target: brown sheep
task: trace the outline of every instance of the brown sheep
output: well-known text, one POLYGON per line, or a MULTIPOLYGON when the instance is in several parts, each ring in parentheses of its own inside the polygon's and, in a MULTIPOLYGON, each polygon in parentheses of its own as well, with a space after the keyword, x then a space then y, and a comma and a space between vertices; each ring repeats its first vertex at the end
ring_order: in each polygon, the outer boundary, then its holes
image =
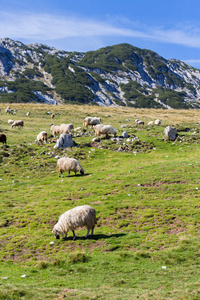
POLYGON ((4 145, 4 142, 6 145, 6 135, 4 134, 0 134, 0 143, 1 141, 4 145))

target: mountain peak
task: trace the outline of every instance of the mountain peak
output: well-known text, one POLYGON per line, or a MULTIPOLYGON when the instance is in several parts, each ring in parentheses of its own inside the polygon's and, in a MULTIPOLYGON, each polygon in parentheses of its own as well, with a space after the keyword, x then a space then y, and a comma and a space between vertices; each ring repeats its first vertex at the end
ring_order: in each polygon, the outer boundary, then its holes
POLYGON ((10 101, 15 102, 46 101, 52 103, 56 101, 62 103, 71 103, 124 106, 162 108, 199 108, 200 92, 199 88, 200 82, 200 71, 189 66, 185 63, 176 59, 167 60, 155 52, 147 49, 141 49, 125 43, 101 48, 95 51, 90 51, 85 53, 61 51, 49 46, 40 43, 36 43, 25 45, 23 43, 6 38, 0 40, 0 73, 1 79, 0 83, 1 101, 6 102, 10 101))

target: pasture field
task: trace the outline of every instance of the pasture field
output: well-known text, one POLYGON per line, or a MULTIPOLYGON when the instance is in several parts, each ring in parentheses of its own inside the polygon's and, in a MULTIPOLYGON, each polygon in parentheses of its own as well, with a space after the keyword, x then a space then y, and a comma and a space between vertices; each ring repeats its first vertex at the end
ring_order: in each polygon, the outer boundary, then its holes
POLYGON ((11 104, 11 109, 18 109, 15 116, 5 114, 6 104, 0 104, 0 133, 5 133, 7 137, 7 145, 0 144, 0 275, 0 299, 113 299, 200 299, 200 244, 199 240, 200 226, 200 185, 199 181, 200 165, 200 114, 198 110, 161 110, 68 105, 64 106, 52 106, 37 104, 11 104), (75 128, 82 125, 82 120, 88 116, 97 116, 102 118, 102 123, 109 124, 118 129, 117 136, 126 130, 131 136, 129 140, 124 139, 118 145, 116 141, 102 139, 100 143, 90 143, 94 137, 94 130, 88 127, 84 135, 74 136, 75 147, 63 149, 54 149, 56 139, 51 135, 50 124, 73 123, 75 128), (94 230, 94 236, 85 240, 86 228, 76 230, 77 239, 73 242, 71 231, 66 240, 62 239, 56 240, 51 232, 60 215, 69 209, 82 204, 92 205, 97 211, 98 223, 94 230), (65 178, 59 178, 56 168, 57 156, 61 157, 64 155, 77 158, 85 171, 85 176, 70 174, 69 178, 65 172, 65 178), (176 127, 179 135, 175 142, 163 140, 163 130, 168 125, 176 127), (46 129, 49 138, 47 144, 41 145, 34 144, 37 134, 46 129), (8 119, 24 119, 24 129, 13 128, 7 123, 8 119), (147 126, 147 122, 161 118, 162 126, 147 126), (145 121, 144 127, 136 127, 135 118, 145 121), (53 121, 46 111, 50 111, 56 115, 53 121), (129 124, 129 128, 120 128, 125 124, 129 124), (25 116, 30 110, 30 118, 25 116))

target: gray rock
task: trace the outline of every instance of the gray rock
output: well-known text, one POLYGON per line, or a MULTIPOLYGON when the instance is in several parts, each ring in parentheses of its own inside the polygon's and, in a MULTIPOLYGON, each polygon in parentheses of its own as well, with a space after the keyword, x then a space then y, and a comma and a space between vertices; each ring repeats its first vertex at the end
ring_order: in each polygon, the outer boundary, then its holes
POLYGON ((128 135, 127 131, 124 131, 122 134, 123 139, 124 138, 128 138, 129 135, 128 135))
POLYGON ((59 139, 57 139, 56 146, 55 144, 54 148, 63 148, 72 147, 73 145, 73 140, 71 136, 71 135, 64 133, 60 135, 59 139))
POLYGON ((170 127, 172 126, 167 126, 164 131, 165 137, 170 140, 175 141, 177 136, 177 132, 176 128, 170 127))

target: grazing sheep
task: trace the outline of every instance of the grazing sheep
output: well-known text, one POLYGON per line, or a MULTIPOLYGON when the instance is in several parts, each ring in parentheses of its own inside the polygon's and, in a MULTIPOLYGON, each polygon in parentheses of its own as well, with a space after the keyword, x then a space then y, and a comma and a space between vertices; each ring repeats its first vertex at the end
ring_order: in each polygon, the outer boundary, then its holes
POLYGON ((59 173, 59 178, 61 173, 63 178, 64 178, 63 172, 68 171, 68 176, 70 175, 70 171, 73 171, 75 174, 75 176, 77 172, 80 172, 81 175, 84 175, 84 171, 83 169, 77 160, 73 158, 63 157, 59 159, 58 158, 57 165, 57 169, 59 173))
POLYGON ((8 108, 5 109, 6 115, 8 113, 13 115, 13 110, 12 110, 8 108))
POLYGON ((155 119, 155 125, 157 125, 157 126, 161 125, 161 120, 157 119, 156 121, 155 119))
POLYGON ((72 131, 71 131, 74 127, 73 128, 73 124, 61 124, 60 127, 60 134, 64 133, 72 135, 72 131))
POLYGON ((0 143, 1 141, 4 145, 4 142, 6 145, 6 135, 4 134, 0 134, 0 143))
POLYGON ((83 130, 82 129, 82 127, 78 127, 73 130, 76 132, 83 130))
POLYGON ((37 135, 36 142, 38 142, 38 144, 42 143, 41 144, 44 142, 47 142, 47 132, 46 131, 42 131, 37 135))
POLYGON ((14 122, 14 120, 10 119, 8 121, 9 126, 10 124, 11 126, 14 122))
POLYGON ((101 123, 101 118, 93 117, 88 117, 84 119, 83 122, 83 126, 86 127, 89 125, 94 126, 101 123))
POLYGON ((153 126, 154 124, 153 120, 152 122, 151 120, 148 124, 148 126, 153 126))
POLYGON ((116 136, 116 132, 114 128, 110 125, 105 125, 99 124, 94 127, 95 129, 95 134, 96 136, 100 135, 108 137, 108 134, 113 134, 115 138, 116 136))
POLYGON ((142 121, 138 119, 135 120, 136 125, 144 125, 144 121, 142 121))
POLYGON ((52 232, 57 240, 58 239, 59 239, 61 234, 65 238, 67 238, 67 234, 70 229, 73 233, 73 240, 77 239, 76 238, 75 231, 78 227, 82 227, 87 226, 87 230, 86 239, 89 235, 90 229, 91 231, 91 235, 92 237, 95 225, 96 223, 97 225, 96 213, 95 209, 88 205, 81 205, 83 206, 78 206, 74 208, 67 211, 60 216, 58 221, 53 228, 52 232))
POLYGON ((13 127, 21 127, 21 129, 24 125, 24 122, 21 120, 18 120, 14 121, 14 123, 10 126, 13 127))
POLYGON ((26 117, 29 117, 30 116, 30 112, 27 112, 26 117))
POLYGON ((54 137, 59 134, 60 134, 60 126, 56 125, 51 125, 51 128, 50 128, 54 137))
POLYGON ((52 120, 55 116, 54 114, 51 114, 51 115, 52 120))

